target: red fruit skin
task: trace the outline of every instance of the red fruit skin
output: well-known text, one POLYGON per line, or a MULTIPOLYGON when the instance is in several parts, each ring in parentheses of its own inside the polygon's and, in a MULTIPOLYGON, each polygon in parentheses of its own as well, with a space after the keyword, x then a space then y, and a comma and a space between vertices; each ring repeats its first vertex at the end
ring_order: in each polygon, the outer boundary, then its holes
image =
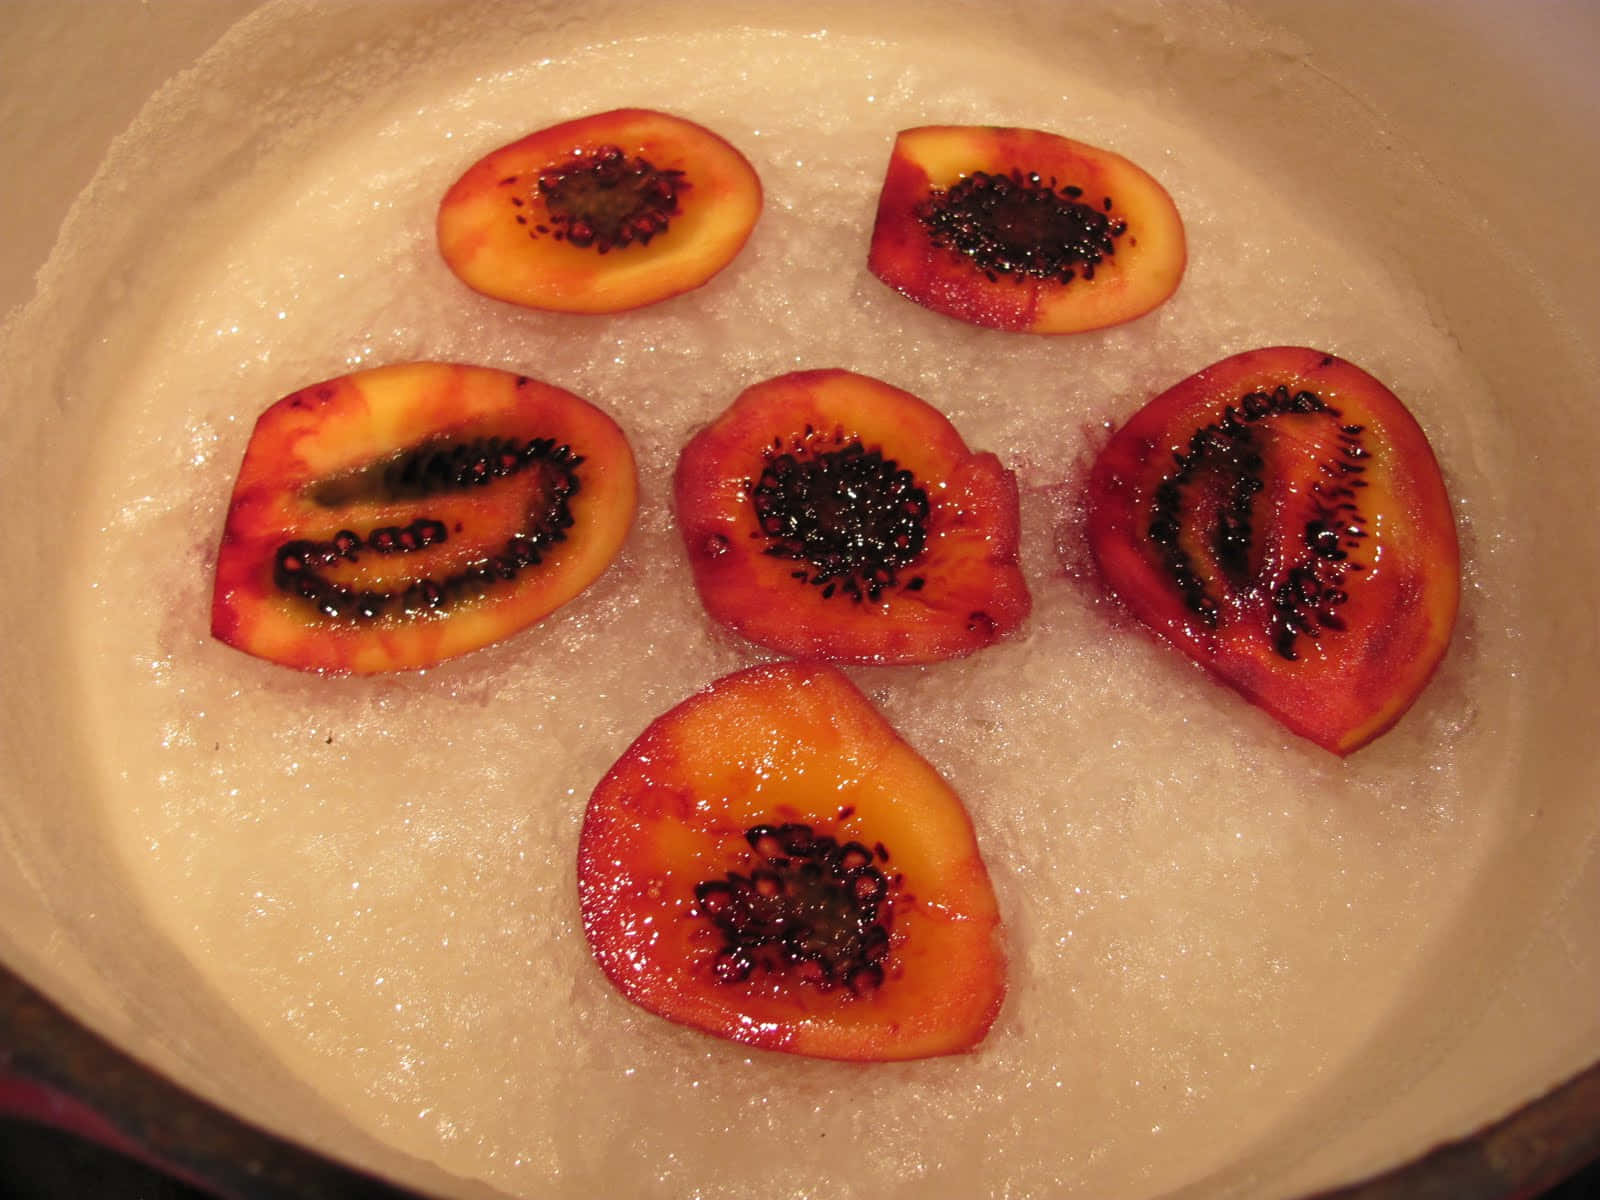
MULTIPOLYGON (((1281 347, 1245 352, 1208 367, 1160 395, 1118 429, 1094 465, 1089 486, 1088 538, 1092 554, 1107 585, 1142 622, 1297 734, 1338 755, 1350 754, 1395 725, 1425 687, 1449 645, 1459 602, 1459 548, 1450 503, 1431 445, 1413 417, 1385 386, 1353 364, 1311 348, 1281 347), (1359 495, 1370 535, 1349 553, 1366 568, 1347 578, 1348 601, 1338 611, 1346 630, 1323 629, 1317 639, 1299 638, 1300 659, 1292 662, 1277 654, 1265 629, 1271 580, 1224 605, 1220 627, 1208 628, 1186 605, 1149 533, 1154 492, 1196 430, 1216 421, 1244 395, 1281 386, 1313 392, 1340 413, 1337 424, 1363 426, 1362 443, 1367 450, 1359 495)), ((1315 464, 1323 422, 1285 428, 1275 459, 1275 478, 1257 500, 1256 529, 1271 538, 1268 561, 1292 562, 1297 529, 1280 527, 1298 511, 1296 499, 1320 480, 1315 464)))
POLYGON ((249 654, 293 668, 339 673, 367 674, 427 667, 509 636, 556 610, 600 576, 619 552, 638 506, 634 457, 622 432, 606 414, 570 392, 506 371, 457 364, 413 363, 368 369, 300 389, 269 407, 257 421, 236 481, 218 551, 212 607, 212 636, 249 654), (317 485, 431 439, 468 441, 489 437, 552 438, 587 459, 579 469, 580 489, 571 502, 574 529, 517 579, 436 613, 389 617, 365 624, 324 618, 274 584, 274 556, 283 543, 301 538, 327 540, 346 527, 363 536, 373 529, 430 516, 455 529, 448 543, 413 555, 361 556, 361 569, 384 571, 395 591, 419 577, 447 575, 468 560, 497 553, 525 515, 527 483, 513 479, 423 498, 375 500, 330 509, 312 498, 317 485))
POLYGON ((700 598, 713 619, 756 643, 795 657, 860 664, 926 663, 962 656, 992 644, 1018 627, 1031 610, 1031 598, 1019 565, 1019 502, 1015 476, 991 453, 970 451, 950 421, 924 401, 882 381, 836 369, 796 372, 754 385, 686 445, 675 473, 675 508, 700 598), (902 580, 918 575, 926 580, 922 589, 891 588, 876 602, 823 597, 819 588, 793 580, 794 561, 761 553, 769 543, 759 529, 748 491, 776 437, 799 435, 809 426, 824 431, 840 430, 911 470, 930 498, 927 547, 915 563, 901 571, 902 580))
POLYGON ((545 311, 598 314, 621 312, 663 300, 703 285, 732 261, 745 244, 761 212, 764 197, 758 175, 743 154, 717 134, 683 118, 650 110, 620 109, 561 123, 525 136, 482 157, 457 180, 442 199, 435 226, 441 253, 450 269, 472 289, 494 298, 545 311), (689 184, 680 195, 680 211, 666 230, 648 241, 600 252, 545 236, 532 238, 529 231, 549 217, 536 188, 539 173, 570 159, 576 151, 590 151, 610 144, 663 170, 682 170, 689 184))
POLYGON ((626 998, 671 1021, 747 1045, 807 1056, 854 1061, 886 1061, 959 1053, 974 1048, 992 1027, 1005 995, 1005 963, 998 906, 965 809, 952 789, 896 733, 840 671, 829 666, 788 662, 755 667, 722 678, 654 721, 614 765, 590 798, 579 841, 578 882, 584 929, 597 964, 626 998), (711 972, 721 935, 695 911, 694 885, 739 868, 748 850, 743 831, 759 823, 800 822, 842 840, 884 844, 892 854, 884 869, 902 874, 905 888, 894 905, 886 980, 861 998, 757 972, 741 984, 722 983, 711 972))
POLYGON ((1133 320, 1160 305, 1176 290, 1187 264, 1186 240, 1179 212, 1162 185, 1140 167, 1115 153, 1042 131, 997 127, 937 126, 907 130, 898 135, 886 173, 869 250, 868 267, 880 280, 922 306, 973 325, 1007 331, 1057 334, 1093 330, 1133 320), (1110 214, 1127 222, 1129 231, 1117 241, 1117 251, 1097 264, 1094 279, 1077 278, 1066 284, 1024 276, 1002 276, 992 281, 968 258, 951 249, 935 247, 916 213, 933 189, 945 189, 972 173, 1005 174, 1015 169, 1083 187, 1086 199, 1109 196, 1114 203, 1110 214))

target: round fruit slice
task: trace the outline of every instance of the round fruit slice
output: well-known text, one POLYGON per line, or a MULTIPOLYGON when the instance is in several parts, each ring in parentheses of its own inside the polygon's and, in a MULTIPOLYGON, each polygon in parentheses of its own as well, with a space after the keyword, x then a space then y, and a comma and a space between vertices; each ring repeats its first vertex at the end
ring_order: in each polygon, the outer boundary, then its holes
POLYGON ((1448 645, 1458 605, 1459 555, 1451 508, 1432 450, 1416 422, 1388 388, 1352 364, 1313 349, 1277 348, 1242 353, 1201 371, 1156 398, 1115 433, 1095 464, 1090 483, 1088 533, 1091 550, 1107 583, 1141 620, 1297 733, 1340 755, 1361 747, 1396 722, 1424 687, 1448 645))
POLYGON ((795 656, 856 663, 924 663, 959 656, 987 646, 1017 627, 1030 611, 1031 599, 1018 564, 1019 515, 1016 480, 992 453, 972 453, 946 418, 917 397, 875 379, 837 369, 789 374, 752 386, 683 450, 674 480, 677 514, 701 599, 712 618, 757 643, 795 656))
POLYGON ((818 1057, 855 1060, 907 1059, 965 1051, 981 1041, 997 1015, 1005 987, 997 907, 967 813, 956 795, 835 667, 785 663, 752 668, 721 679, 655 721, 612 768, 591 797, 579 841, 578 874, 582 916, 592 952, 608 978, 630 1000, 670 1020, 746 1044, 818 1057))
POLYGON ((1169 195, 1153 177, 1122 156, 1046 132, 1014 128, 937 126, 906 130, 897 136, 882 190, 869 253, 868 267, 880 280, 926 308, 982 327, 1036 333, 1070 333, 1115 325, 1143 315, 1165 301, 1177 287, 1187 262, 1183 224, 1169 195))
POLYGON ((445 194, 437 219, 438 242, 446 263, 468 286, 486 295, 537 309, 577 313, 611 313, 646 305, 701 286, 731 261, 746 242, 762 208, 762 188, 753 167, 731 144, 697 124, 659 112, 623 109, 562 123, 497 149, 472 166, 445 194))
POLYGON ((253 655, 292 667, 363 674, 424 667, 506 637, 543 617, 581 592, 605 570, 622 545, 637 506, 634 458, 622 432, 607 415, 567 391, 507 372, 474 366, 421 363, 362 371, 297 391, 271 406, 257 421, 235 485, 218 556, 212 620, 213 636, 253 655))

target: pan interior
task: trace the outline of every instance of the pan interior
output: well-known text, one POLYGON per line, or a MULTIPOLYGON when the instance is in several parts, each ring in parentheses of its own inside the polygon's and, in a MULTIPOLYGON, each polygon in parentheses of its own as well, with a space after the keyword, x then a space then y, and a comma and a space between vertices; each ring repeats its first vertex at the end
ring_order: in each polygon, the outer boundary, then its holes
MULTIPOLYGON (((1187 1187, 1263 1195, 1344 1178, 1419 1147, 1451 1113, 1382 1121, 1386 1101, 1437 1071, 1489 1008, 1523 929, 1571 889, 1596 819, 1544 773, 1577 735, 1547 707, 1593 699, 1558 646, 1593 612, 1542 587, 1564 530, 1534 515, 1529 461, 1562 444, 1505 395, 1511 353, 1459 340, 1428 252, 1478 245, 1460 279, 1492 278, 1546 364, 1578 361, 1511 260, 1376 119, 1300 64, 1298 46, 1222 6, 1018 13, 1015 28, 966 28, 959 9, 900 31, 842 11, 789 30, 776 18, 680 30, 666 14, 608 25, 523 5, 414 6, 407 21, 279 3, 257 13, 152 103, 75 208, 31 306, 12 320, 4 364, 20 436, 6 448, 7 504, 50 537, 20 552, 36 588, 10 601, 37 641, 18 650, 7 701, 19 781, 1 829, 37 918, 18 951, 48 974, 50 937, 83 947, 111 1000, 83 1003, 183 1079, 290 1134, 419 1179, 414 1157, 506 1193, 737 1194, 777 1174, 797 1196, 1047 1191, 1140 1197, 1187 1187), (749 1052, 666 1025, 620 1001, 588 960, 571 872, 583 801, 609 764, 657 713, 755 655, 709 628, 691 589, 667 498, 677 449, 745 385, 791 369, 857 369, 918 393, 1019 473, 1034 614, 1022 637, 958 663, 852 674, 967 800, 1008 921, 1011 994, 990 1040, 972 1057, 865 1069, 749 1052), (1099 593, 1082 544, 1080 487, 1105 431, 1170 384, 1228 353, 1302 343, 1346 356, 1388 382, 1429 431, 1455 503, 1465 561, 1463 619, 1441 672, 1397 729, 1343 762, 1299 742, 1145 635, 1099 593), (573 390, 612 412, 632 440, 642 470, 640 521, 618 565, 567 610, 506 643, 427 672, 371 680, 307 677, 246 658, 209 639, 210 569, 233 474, 257 413, 289 390, 360 367, 415 358, 503 365, 573 390), (865 240, 894 131, 928 123, 1031 125, 1117 149, 1162 179, 1186 217, 1192 266, 1176 298, 1139 323, 1070 339, 1015 338, 956 325, 897 298, 864 272, 865 240), (623 104, 668 109, 709 125, 746 152, 763 178, 768 207, 745 254, 703 290, 603 321, 522 312, 465 292, 436 257, 431 233, 438 196, 476 156, 535 127, 623 104), (1320 176, 1268 129, 1267 100, 1346 151, 1320 176), (22 749, 43 736, 71 751, 46 764, 22 749), (1255 80, 1188 102, 1250 63, 1255 80), (217 1053, 205 1029, 228 1030, 240 1055, 217 1053)), ((1558 463, 1595 438, 1591 416, 1558 463)))

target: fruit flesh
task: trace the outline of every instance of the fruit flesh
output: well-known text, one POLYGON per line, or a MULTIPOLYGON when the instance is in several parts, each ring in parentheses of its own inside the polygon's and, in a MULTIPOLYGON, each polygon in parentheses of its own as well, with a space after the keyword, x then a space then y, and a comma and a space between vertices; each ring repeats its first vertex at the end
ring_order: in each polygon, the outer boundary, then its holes
POLYGON ((744 245, 762 209, 762 188, 754 169, 738 150, 713 132, 681 118, 649 110, 622 109, 557 124, 495 150, 470 167, 442 198, 437 219, 438 244, 448 267, 469 286, 485 295, 536 309, 577 313, 612 313, 643 306, 698 287, 730 263, 744 245), (564 196, 575 195, 579 208, 603 226, 634 201, 616 198, 634 185, 630 175, 619 187, 591 187, 582 166, 615 151, 623 163, 648 165, 639 217, 648 224, 640 236, 623 235, 625 244, 572 235, 572 225, 561 210, 564 196))
POLYGON ((582 591, 605 570, 622 545, 636 509, 635 463, 624 436, 608 416, 571 393, 510 372, 463 365, 417 363, 366 370, 299 390, 267 409, 257 422, 235 485, 218 554, 213 604, 212 635, 248 653, 291 667, 362 674, 425 667, 508 636, 547 615, 582 591), (475 462, 474 447, 522 446, 527 465, 467 482, 439 478, 404 483, 405 468, 451 458, 475 462), (310 556, 317 574, 354 596, 390 596, 377 615, 320 611, 327 592, 308 598, 284 562, 310 556), (511 544, 536 547, 515 570, 506 562, 511 544), (323 564, 316 548, 350 547, 323 564), (424 586, 439 592, 417 603, 424 586))
POLYGON ((624 996, 667 1019, 746 1044, 810 1056, 852 1060, 893 1060, 954 1053, 975 1047, 992 1025, 1004 995, 1004 967, 996 902, 964 806, 928 763, 908 747, 839 670, 817 664, 784 663, 751 668, 719 680, 656 720, 617 762, 591 796, 579 842, 578 881, 585 931, 597 963, 624 996), (696 886, 750 866, 749 828, 792 822, 807 824, 819 834, 887 849, 883 870, 896 878, 883 983, 859 996, 846 987, 821 988, 790 973, 759 971, 730 984, 717 976, 720 933, 698 910, 696 886))
MULTIPOLYGON (((1016 479, 993 454, 971 452, 948 419, 915 396, 875 379, 837 369, 789 374, 752 386, 684 448, 675 477, 676 512, 702 602, 713 619, 759 644, 796 656, 855 663, 923 663, 969 654, 1016 630, 1030 610, 1031 600, 1018 563, 1019 518, 1016 479), (833 577, 813 562, 792 556, 765 531, 752 494, 773 460, 801 446, 800 459, 812 459, 857 445, 908 472, 928 501, 922 550, 896 558, 883 589, 833 577)), ((841 539, 866 536, 848 512, 836 520, 841 539)))
POLYGON ((1449 644, 1459 599, 1459 550, 1449 500, 1427 437, 1398 399, 1373 377, 1349 363, 1316 350, 1284 347, 1247 352, 1215 364, 1157 397, 1116 432, 1096 462, 1090 481, 1088 532, 1091 549, 1107 584, 1142 621, 1298 734, 1339 755, 1354 751, 1392 726, 1420 694, 1449 644))
POLYGON ((1141 316, 1163 303, 1177 288, 1188 259, 1183 226, 1175 205, 1160 183, 1137 165, 1114 153, 1042 131, 981 126, 929 126, 904 131, 897 137, 885 176, 869 252, 868 267, 883 282, 924 307, 981 327, 1036 333, 1080 332, 1118 324, 1141 316), (1079 241, 1086 223, 1096 232, 1101 214, 1111 229, 1092 236, 1098 248, 1087 263, 1075 249, 1063 257, 1070 279, 996 267, 997 262, 1021 263, 1039 253, 1041 242, 1079 241), (1002 178, 1009 186, 1006 200, 989 195, 974 203, 974 211, 948 224, 937 241, 926 217, 978 173, 1002 178), (976 260, 952 244, 964 236, 995 246, 995 252, 976 260), (1045 205, 1019 205, 1016 199, 1024 193, 1045 205))

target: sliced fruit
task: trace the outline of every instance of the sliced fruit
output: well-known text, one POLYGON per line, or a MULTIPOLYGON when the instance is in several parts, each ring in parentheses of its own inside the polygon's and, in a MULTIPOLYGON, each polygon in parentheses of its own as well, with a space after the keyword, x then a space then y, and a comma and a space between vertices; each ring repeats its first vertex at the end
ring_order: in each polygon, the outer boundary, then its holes
POLYGON ((762 189, 754 169, 739 151, 713 132, 681 118, 648 110, 622 109, 557 124, 497 149, 474 164, 445 194, 438 213, 437 237, 446 264, 470 287, 486 295, 537 309, 576 313, 611 313, 643 306, 701 286, 734 259, 747 240, 762 208, 762 189))
POLYGON ((269 407, 257 422, 234 488, 217 561, 212 624, 213 636, 246 652, 287 666, 363 674, 428 666, 516 633, 574 597, 601 575, 621 547, 637 506, 633 455, 619 427, 601 411, 567 391, 507 372, 474 366, 419 363, 366 370, 299 390, 269 407))
POLYGON ((1120 324, 1149 312, 1175 292, 1187 262, 1183 224, 1169 195, 1151 175, 1118 154, 1042 131, 994 127, 934 126, 906 130, 897 136, 882 190, 869 253, 868 268, 883 282, 926 308, 981 327, 1036 333, 1070 333, 1120 324))
POLYGON ((1095 463, 1089 489, 1088 542, 1106 582, 1141 620, 1293 731, 1340 755, 1355 750, 1392 726, 1419 695, 1448 646, 1459 601, 1459 553, 1450 503, 1426 435, 1396 397, 1376 379, 1344 360, 1305 348, 1273 348, 1242 353, 1205 369, 1154 399, 1116 432, 1095 463))
POLYGON ((628 999, 670 1020, 749 1045, 824 1058, 887 1061, 952 1053, 975 1047, 997 1016, 1005 988, 999 914, 968 816, 959 798, 835 667, 784 662, 752 668, 719 680, 656 720, 611 769, 590 799, 581 834, 577 869, 582 916, 593 955, 609 979, 628 999))
POLYGON ((1030 597, 1018 563, 1019 518, 1016 479, 993 454, 971 452, 948 419, 917 397, 876 379, 837 369, 793 373, 752 386, 684 448, 674 480, 677 514, 701 599, 712 618, 754 642, 799 657, 858 663, 925 663, 966 654, 989 645, 1017 627, 1030 610, 1030 597))

